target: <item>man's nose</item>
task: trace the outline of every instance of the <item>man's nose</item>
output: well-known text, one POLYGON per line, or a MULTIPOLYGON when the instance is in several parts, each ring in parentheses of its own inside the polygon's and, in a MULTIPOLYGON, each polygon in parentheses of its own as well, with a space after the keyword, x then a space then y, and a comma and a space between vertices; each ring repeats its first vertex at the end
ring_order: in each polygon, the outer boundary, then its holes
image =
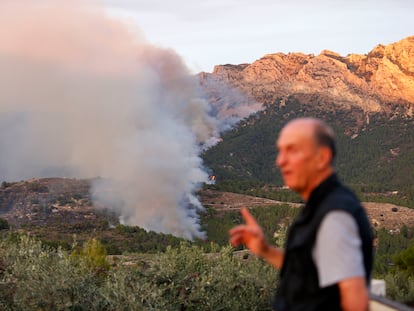
POLYGON ((279 152, 276 157, 275 161, 275 165, 279 167, 281 167, 284 163, 285 162, 285 158, 281 152, 279 152))

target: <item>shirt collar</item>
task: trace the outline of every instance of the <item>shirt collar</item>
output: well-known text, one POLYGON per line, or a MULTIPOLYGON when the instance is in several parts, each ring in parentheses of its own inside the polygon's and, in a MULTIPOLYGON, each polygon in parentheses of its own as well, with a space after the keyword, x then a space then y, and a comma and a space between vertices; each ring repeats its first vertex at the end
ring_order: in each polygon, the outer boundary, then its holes
POLYGON ((311 193, 307 202, 306 203, 306 207, 312 208, 312 207, 317 205, 328 193, 330 193, 333 188, 337 187, 340 183, 339 179, 335 173, 334 173, 328 177, 317 186, 311 193))

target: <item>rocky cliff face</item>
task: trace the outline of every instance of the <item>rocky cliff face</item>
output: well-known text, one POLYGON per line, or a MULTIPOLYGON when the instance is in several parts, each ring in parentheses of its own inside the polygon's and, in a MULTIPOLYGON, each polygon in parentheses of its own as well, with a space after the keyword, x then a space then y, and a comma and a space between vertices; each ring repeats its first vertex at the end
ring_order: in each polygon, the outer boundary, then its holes
POLYGON ((385 103, 396 103, 405 105, 404 113, 409 116, 413 115, 414 99, 414 35, 389 45, 379 45, 366 55, 352 54, 344 57, 334 52, 325 50, 316 56, 311 54, 295 53, 285 54, 281 53, 269 54, 251 64, 231 65, 220 65, 215 67, 213 73, 200 73, 201 84, 208 94, 212 92, 211 87, 215 83, 226 83, 240 90, 260 103, 272 103, 284 96, 297 95, 308 99, 310 95, 320 103, 333 104, 349 108, 357 106, 368 112, 382 111, 391 108, 385 103))

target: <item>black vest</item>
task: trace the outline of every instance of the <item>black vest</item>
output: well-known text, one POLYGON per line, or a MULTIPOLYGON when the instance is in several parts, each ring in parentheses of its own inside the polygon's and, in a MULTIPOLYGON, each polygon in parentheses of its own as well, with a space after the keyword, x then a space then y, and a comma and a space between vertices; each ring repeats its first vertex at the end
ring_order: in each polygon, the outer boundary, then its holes
POLYGON ((312 252, 315 242, 318 229, 323 218, 328 212, 335 210, 342 210, 348 212, 356 220, 362 244, 362 248, 367 285, 371 275, 373 257, 372 234, 369 222, 365 212, 356 196, 347 188, 340 183, 334 173, 313 190, 307 203, 289 230, 285 253, 284 263, 280 273, 280 281, 273 306, 276 311, 341 310, 340 303, 339 289, 337 284, 323 288, 319 288, 317 269, 312 257, 312 252))

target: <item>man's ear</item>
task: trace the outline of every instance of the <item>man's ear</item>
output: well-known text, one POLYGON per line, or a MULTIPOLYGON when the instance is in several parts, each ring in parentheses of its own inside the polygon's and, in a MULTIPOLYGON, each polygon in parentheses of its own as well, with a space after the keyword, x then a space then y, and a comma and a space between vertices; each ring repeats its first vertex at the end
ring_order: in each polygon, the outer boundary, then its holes
POLYGON ((331 165, 332 159, 332 152, 330 148, 326 146, 320 146, 318 152, 318 168, 322 169, 327 167, 331 165))

